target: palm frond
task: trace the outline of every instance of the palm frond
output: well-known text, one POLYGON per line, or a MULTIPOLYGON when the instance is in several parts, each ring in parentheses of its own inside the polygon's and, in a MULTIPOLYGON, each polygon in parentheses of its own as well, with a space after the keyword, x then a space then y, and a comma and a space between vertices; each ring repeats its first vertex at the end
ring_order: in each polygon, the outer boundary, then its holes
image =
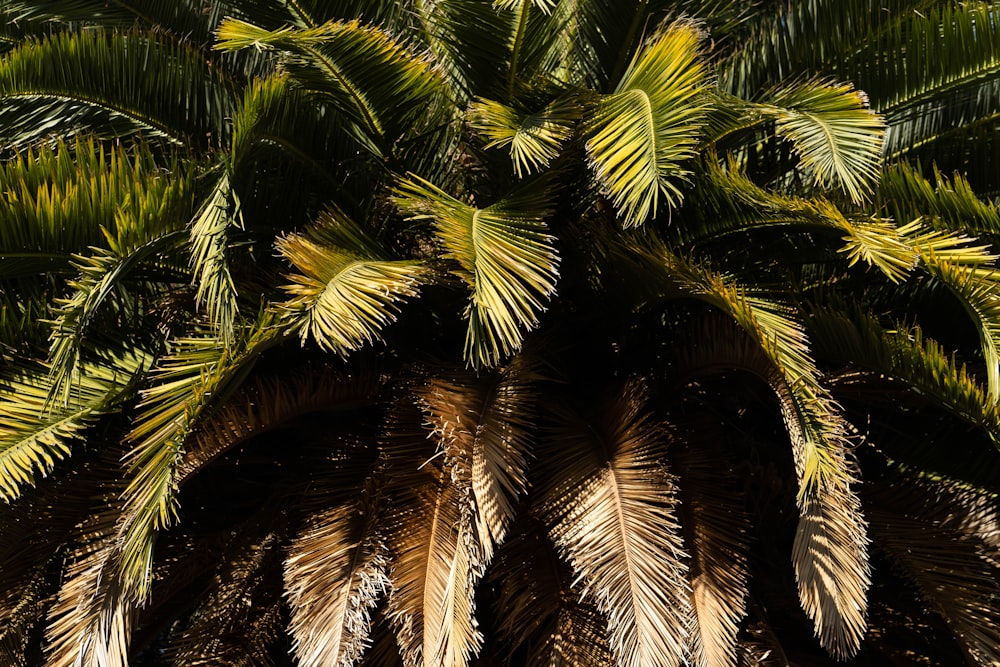
POLYGON ((189 263, 193 281, 197 285, 196 304, 204 309, 207 320, 218 333, 224 345, 233 342, 236 324, 239 314, 236 289, 230 271, 228 257, 230 252, 229 233, 230 228, 243 226, 238 195, 231 189, 228 174, 224 172, 190 224, 190 239, 191 253, 189 263))
POLYGON ((0 498, 9 502, 18 496, 26 486, 34 484, 35 476, 49 474, 57 461, 70 455, 72 442, 81 438, 88 426, 126 392, 139 373, 143 370, 146 360, 140 356, 118 358, 107 364, 87 364, 59 402, 52 402, 53 383, 46 368, 28 369, 3 379, 0 406, 0 498))
POLYGON ((950 179, 946 177, 935 167, 933 171, 933 181, 921 176, 918 169, 906 162, 899 162, 885 169, 879 185, 879 199, 893 219, 902 222, 907 222, 922 218, 933 227, 975 234, 1000 235, 1000 208, 997 204, 977 197, 966 178, 956 174, 950 179))
POLYGON ((287 63, 288 73, 306 89, 321 96, 355 123, 365 144, 382 150, 395 140, 406 126, 427 113, 435 97, 443 92, 442 79, 426 59, 411 52, 379 28, 364 26, 357 21, 327 23, 318 27, 299 29, 287 27, 269 31, 231 17, 220 24, 216 49, 235 50, 247 48, 274 49, 292 54, 287 63))
POLYGON ((685 656, 686 622, 690 614, 685 560, 675 512, 675 481, 663 465, 664 429, 645 412, 646 392, 643 382, 632 378, 592 424, 568 410, 550 436, 553 455, 559 460, 550 461, 544 484, 540 486, 540 510, 558 551, 566 558, 583 587, 584 597, 607 616, 611 649, 619 665, 675 664, 685 656))
POLYGON ((56 667, 127 667, 130 635, 134 626, 137 607, 128 597, 120 579, 114 571, 115 527, 121 508, 120 503, 112 497, 104 497, 104 503, 77 528, 77 542, 71 551, 57 597, 49 612, 47 634, 46 664, 56 667))
POLYGON ((502 543, 513 520, 518 502, 527 490, 527 469, 538 389, 532 384, 540 378, 531 361, 521 354, 497 374, 478 379, 461 371, 450 378, 433 378, 418 396, 428 425, 445 455, 444 466, 471 488, 474 505, 476 532, 484 564, 491 561, 495 547, 502 543))
POLYGON ((281 526, 281 515, 266 506, 255 519, 259 525, 251 525, 235 531, 234 539, 217 570, 216 575, 199 608, 195 610, 188 625, 174 635, 164 653, 172 659, 172 664, 199 667, 222 664, 240 667, 271 666, 271 646, 281 634, 280 575, 282 550, 280 544, 284 535, 281 526))
POLYGON ((679 479, 681 503, 679 514, 685 530, 685 545, 692 558, 689 572, 691 608, 689 651, 688 661, 700 667, 737 665, 737 637, 746 611, 747 581, 749 577, 748 554, 749 519, 746 514, 737 473, 729 466, 719 464, 726 452, 716 444, 724 440, 725 434, 705 424, 678 423, 677 436, 682 442, 672 443, 669 454, 679 479), (692 437, 683 434, 699 434, 692 437))
POLYGON ((319 367, 296 374, 292 380, 275 377, 259 377, 251 384, 245 387, 195 426, 185 444, 183 456, 176 469, 176 482, 179 486, 221 455, 253 437, 280 427, 303 415, 315 412, 332 412, 368 406, 377 399, 380 384, 378 374, 370 367, 355 373, 346 373, 326 367, 319 367))
POLYGON ((194 335, 174 341, 171 353, 161 359, 151 373, 150 386, 141 392, 141 401, 128 440, 133 446, 126 459, 130 479, 123 496, 125 507, 119 527, 120 550, 120 572, 130 593, 141 601, 149 592, 153 541, 157 532, 171 524, 176 517, 177 505, 176 489, 178 469, 183 459, 185 443, 202 414, 212 406, 222 404, 262 352, 284 339, 285 331, 274 322, 275 316, 266 312, 246 331, 240 332, 234 345, 227 348, 213 334, 194 335))
POLYGON ((468 285, 472 293, 466 313, 469 323, 464 355, 472 366, 494 366, 519 348, 525 331, 535 326, 549 296, 554 292, 559 259, 544 222, 550 211, 549 195, 543 183, 533 183, 486 208, 477 208, 459 201, 427 181, 414 176, 400 183, 394 201, 399 209, 412 220, 432 219, 445 257, 458 263, 460 269, 454 272, 468 285))
POLYGON ((708 302, 729 316, 754 341, 769 363, 759 372, 776 392, 791 443, 799 482, 798 504, 801 511, 794 557, 802 605, 814 623, 822 645, 838 656, 851 656, 859 649, 864 630, 866 592, 870 584, 867 549, 866 525, 856 496, 851 487, 855 480, 853 457, 850 453, 849 427, 825 387, 819 383, 819 372, 812 358, 805 330, 793 317, 793 309, 765 298, 752 296, 723 277, 662 247, 654 252, 683 291, 708 302))
POLYGON ((85 126, 103 129, 109 139, 141 132, 179 143, 203 146, 208 135, 221 140, 228 134, 225 119, 233 107, 229 82, 204 54, 187 43, 169 39, 165 35, 113 34, 95 30, 75 34, 64 33, 28 42, 8 52, 0 61, 0 97, 4 102, 0 125, 4 128, 0 143, 7 148, 49 137, 69 137, 85 126), (161 100, 170 100, 169 104, 156 104, 161 100))
POLYGON ((614 663, 608 644, 606 619, 573 583, 573 574, 568 565, 560 559, 543 526, 535 519, 524 519, 512 529, 512 537, 498 551, 496 562, 489 572, 488 579, 499 588, 497 608, 499 621, 498 633, 507 645, 509 654, 526 655, 525 664, 530 667, 598 667, 614 663))
POLYGON ((491 100, 478 99, 470 107, 467 114, 473 127, 489 139, 485 148, 499 148, 508 147, 515 173, 521 178, 546 168, 558 154, 564 144, 574 133, 576 123, 583 113, 577 101, 566 96, 552 101, 540 111, 531 113, 491 100))
POLYGON ((412 489, 404 505, 397 508, 389 543, 393 554, 392 569, 393 588, 389 600, 389 617, 396 632, 404 662, 410 667, 425 664, 465 667, 480 649, 483 641, 474 617, 475 600, 474 595, 475 585, 483 573, 468 504, 459 488, 444 478, 444 473, 432 462, 428 462, 423 484, 412 489))
POLYGON ((964 541, 951 530, 919 517, 904 516, 876 508, 873 504, 868 513, 871 518, 872 532, 878 546, 904 575, 913 582, 924 602, 936 610, 947 624, 971 664, 987 665, 1000 661, 1000 616, 995 601, 1000 593, 1000 574, 997 567, 984 560, 975 545, 964 541))
POLYGON ((882 144, 885 132, 883 120, 867 107, 867 97, 849 85, 811 81, 799 85, 780 88, 768 97, 769 106, 760 110, 774 119, 776 133, 792 142, 802 164, 813 177, 814 184, 825 188, 841 186, 855 204, 860 204, 871 195, 880 172, 882 144))
POLYGON ((987 385, 990 398, 994 403, 1000 401, 1000 302, 997 298, 998 281, 997 270, 993 267, 1000 256, 993 253, 988 245, 974 245, 977 240, 960 233, 941 232, 926 228, 919 219, 899 230, 911 241, 920 254, 922 269, 942 282, 959 301, 978 328, 984 357, 986 363, 987 385))
POLYGON ((427 271, 419 262, 387 259, 385 252, 352 221, 339 211, 327 210, 302 234, 293 234, 280 238, 276 245, 278 250, 300 273, 288 276, 294 283, 283 288, 292 297, 281 305, 304 341, 311 336, 323 348, 344 356, 378 339, 380 330, 394 321, 399 311, 398 302, 416 296, 418 283, 427 271))
POLYGON ((661 197, 670 209, 680 205, 682 195, 678 183, 690 173, 684 164, 694 156, 707 108, 705 101, 700 99, 705 85, 705 72, 698 50, 700 35, 693 25, 679 22, 658 33, 632 62, 613 93, 603 98, 587 127, 587 150, 592 168, 626 226, 637 226, 656 214, 661 197))
MULTIPOLYGON (((389 587, 384 529, 379 523, 382 514, 384 478, 377 472, 366 482, 359 496, 333 504, 324 511, 307 518, 305 528, 297 534, 290 547, 284 567, 285 592, 291 612, 289 631, 294 640, 293 649, 301 666, 310 667, 339 665, 349 667, 357 662, 367 646, 372 608, 389 587)), ((344 486, 355 488, 356 478, 338 489, 342 495, 344 486)))

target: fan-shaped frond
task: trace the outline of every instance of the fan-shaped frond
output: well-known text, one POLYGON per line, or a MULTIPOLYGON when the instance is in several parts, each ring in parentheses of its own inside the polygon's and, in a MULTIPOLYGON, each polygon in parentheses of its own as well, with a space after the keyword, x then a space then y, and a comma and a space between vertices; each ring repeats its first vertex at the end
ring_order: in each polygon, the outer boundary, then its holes
POLYGON ((705 70, 697 50, 701 35, 693 25, 679 21, 658 33, 634 59, 613 93, 603 98, 587 127, 587 151, 594 172, 627 226, 637 226, 656 214, 659 201, 664 199, 668 208, 676 208, 683 197, 677 183, 691 172, 683 165, 694 156, 708 107, 701 97, 705 84, 705 70))
POLYGON ((815 184, 825 187, 838 185, 844 189, 852 201, 859 204, 869 197, 878 178, 885 123, 878 115, 867 108, 867 97, 849 85, 811 81, 799 85, 780 88, 768 97, 772 106, 764 111, 775 120, 775 133, 791 141, 804 166, 812 175, 815 184))
POLYGON ((457 272, 473 292, 466 313, 469 323, 465 349, 466 359, 474 366, 493 366, 520 347, 525 330, 535 326, 549 296, 554 292, 559 259, 544 223, 550 212, 549 196, 544 183, 533 183, 486 208, 477 208, 457 200, 430 183, 414 176, 401 182, 393 201, 412 220, 429 219, 433 221, 445 258, 457 261, 460 268, 457 272))
POLYGON ((540 111, 531 113, 492 100, 480 99, 473 103, 467 112, 472 126, 489 139, 486 148, 508 147, 515 172, 519 178, 544 169, 558 154, 563 145, 574 133, 576 123, 581 116, 582 110, 576 101, 567 96, 553 101, 540 111))
POLYGON ((382 150, 395 140, 407 125, 426 115, 435 98, 443 91, 442 79, 427 60, 410 51, 379 28, 361 25, 358 21, 327 23, 321 26, 304 29, 287 27, 269 31, 230 17, 219 26, 216 49, 235 50, 246 48, 274 49, 292 54, 286 66, 289 74, 308 90, 321 96, 356 123, 365 144, 382 150))
POLYGON ((663 461, 665 430, 645 412, 646 392, 643 382, 630 380, 611 404, 604 407, 592 424, 572 412, 566 412, 549 437, 552 457, 540 495, 540 510, 559 552, 567 559, 584 590, 584 596, 608 617, 611 648, 620 666, 675 664, 684 657, 686 624, 690 612, 684 555, 675 512, 675 479, 666 471, 663 461))
POLYGON ((336 210, 327 210, 302 234, 292 234, 277 240, 277 250, 301 273, 288 276, 294 283, 283 288, 292 298, 282 304, 294 326, 299 329, 302 341, 312 336, 320 346, 344 356, 378 339, 380 330, 395 320, 399 311, 398 302, 417 295, 416 287, 427 270, 418 262, 386 259, 386 253, 351 220, 336 210))

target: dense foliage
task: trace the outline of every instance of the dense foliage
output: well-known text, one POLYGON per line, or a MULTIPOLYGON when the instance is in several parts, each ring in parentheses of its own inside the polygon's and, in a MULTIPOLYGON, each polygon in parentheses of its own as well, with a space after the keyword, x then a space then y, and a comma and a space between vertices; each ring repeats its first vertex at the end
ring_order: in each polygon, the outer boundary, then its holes
POLYGON ((168 0, 7 0, 0 5, 0 548, 0 663, 12 665, 509 665, 996 664, 1000 659, 1000 279, 996 241, 1000 236, 1000 8, 995 3, 900 0, 412 0, 168 0))

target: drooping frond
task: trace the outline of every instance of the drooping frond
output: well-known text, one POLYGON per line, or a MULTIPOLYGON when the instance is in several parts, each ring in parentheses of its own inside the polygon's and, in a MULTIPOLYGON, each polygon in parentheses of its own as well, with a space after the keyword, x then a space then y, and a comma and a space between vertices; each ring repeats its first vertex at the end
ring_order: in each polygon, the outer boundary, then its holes
POLYGON ((781 88, 768 97, 769 107, 762 107, 764 113, 774 119, 777 134, 791 141, 803 167, 812 175, 815 184, 825 188, 840 186, 857 205, 870 197, 878 179, 884 131, 884 123, 880 117, 868 108, 864 94, 847 85, 812 81, 798 85, 781 88))
POLYGON ((199 606, 193 613, 187 626, 176 632, 163 652, 172 659, 171 664, 204 667, 223 664, 234 667, 271 666, 271 645, 280 637, 282 622, 280 585, 283 530, 280 514, 265 506, 254 523, 236 531, 199 606))
POLYGON ((929 229, 918 219, 900 230, 920 253, 922 269, 942 282, 959 301, 978 328, 984 358, 986 363, 987 385, 990 398, 995 404, 1000 400, 1000 301, 997 297, 1000 284, 995 264, 1000 255, 994 254, 988 245, 975 245, 977 240, 960 233, 943 232, 929 229))
POLYGON ((128 598, 120 578, 114 570, 115 526, 121 507, 115 498, 106 496, 104 504, 77 528, 77 542, 71 552, 58 595, 49 612, 47 632, 47 664, 53 667, 127 667, 129 644, 135 618, 136 604, 128 598))
POLYGON ((608 644, 606 619, 573 583, 573 573, 567 564, 560 559, 543 526, 533 519, 524 519, 512 529, 512 537, 498 551, 496 561, 487 578, 499 588, 497 607, 500 637, 504 640, 509 654, 526 654, 525 664, 529 667, 602 667, 614 663, 608 644))
POLYGON ((847 657, 857 652, 864 632, 866 592, 870 584, 867 550, 866 526, 855 492, 851 489, 856 474, 848 439, 849 427, 826 388, 822 386, 803 326, 795 318, 792 309, 774 301, 750 295, 729 279, 693 262, 679 257, 663 246, 654 252, 680 288, 693 297, 703 299, 727 315, 755 342, 765 362, 758 372, 775 390, 791 444, 799 483, 798 504, 801 512, 794 557, 801 601, 823 645, 835 655, 847 657))
POLYGON ((409 667, 421 665, 439 665, 443 667, 465 667, 478 652, 483 642, 474 617, 474 590, 482 571, 470 509, 462 491, 446 479, 434 462, 428 462, 423 484, 410 490, 405 505, 396 508, 389 544, 393 555, 391 575, 393 587, 389 600, 389 616, 395 630, 405 664, 409 667))
POLYGON ((176 489, 178 469, 184 454, 186 441, 204 411, 223 402, 242 374, 248 371, 261 353, 282 340, 286 332, 274 323, 274 314, 266 313, 246 331, 239 333, 233 346, 227 348, 213 335, 194 335, 174 341, 171 353, 161 359, 151 373, 150 386, 141 392, 141 401, 128 440, 134 445, 127 457, 129 481, 123 497, 126 506, 119 526, 120 550, 120 571, 129 590, 137 599, 144 599, 149 590, 152 558, 152 545, 156 532, 170 525, 176 517, 177 505, 176 489))
POLYGON ((463 371, 450 378, 432 378, 419 397, 429 426, 445 454, 445 465, 455 474, 465 477, 458 482, 470 485, 474 503, 476 532, 484 563, 490 563, 496 546, 502 543, 513 520, 518 502, 527 490, 527 473, 538 394, 538 389, 532 384, 539 378, 531 360, 521 354, 498 373, 478 379, 463 371))
POLYGON ((182 41, 169 39, 165 35, 119 34, 90 30, 77 33, 60 32, 53 36, 25 42, 0 58, 0 98, 4 103, 0 124, 4 128, 0 143, 5 148, 51 137, 67 137, 75 134, 83 127, 102 128, 103 135, 112 138, 142 132, 148 136, 159 136, 175 142, 202 146, 208 134, 220 139, 227 133, 225 120, 232 107, 230 84, 223 73, 199 50, 182 41))
MULTIPOLYGON (((285 592, 291 612, 289 631, 294 639, 293 649, 302 667, 340 666, 350 667, 356 663, 368 644, 372 608, 389 587, 384 527, 379 525, 384 508, 384 479, 377 470, 354 498, 339 500, 320 513, 307 517, 305 528, 298 533, 292 543, 284 567, 285 592)), ((358 489, 356 479, 339 486, 337 495, 343 495, 343 488, 358 489)))
POLYGON ((549 195, 543 183, 534 183, 485 208, 478 208, 459 201, 427 181, 414 176, 400 183, 394 201, 401 211, 413 220, 431 219, 446 258, 457 262, 460 268, 455 272, 468 286, 472 293, 466 312, 469 324, 464 356, 472 366, 495 366, 520 347, 525 331, 535 326, 549 296, 554 292, 559 260, 551 236, 547 235, 545 221, 550 211, 549 195))
POLYGON ((573 134, 582 110, 577 102, 568 96, 552 101, 541 110, 531 113, 491 100, 479 99, 472 104, 467 112, 471 125, 489 139, 485 148, 499 148, 508 147, 515 173, 520 178, 545 169, 558 154, 563 145, 573 134))
POLYGON ((701 97, 705 83, 705 72, 698 50, 700 34, 692 24, 678 22, 659 32, 635 58, 612 94, 602 98, 587 128, 587 152, 594 172, 627 227, 639 225, 656 215, 662 197, 668 209, 677 207, 683 198, 678 184, 691 172, 684 164, 694 156, 707 108, 701 97))
POLYGON ((952 529, 919 516, 907 516, 877 508, 874 498, 869 510, 872 532, 878 547, 915 586, 924 602, 940 614, 971 664, 989 665, 1000 661, 1000 615, 996 603, 1000 590, 1000 568, 983 557, 981 547, 964 539, 952 529))
POLYGON ((197 285, 196 304, 204 310, 207 320, 218 333, 223 343, 230 344, 233 340, 237 319, 239 315, 236 290, 229 266, 229 232, 231 228, 243 226, 238 197, 230 186, 228 173, 223 173, 190 225, 190 265, 193 281, 197 285))
POLYGON ((363 143, 379 152, 387 148, 409 124, 426 115, 436 96, 442 92, 442 79, 426 59, 413 53, 379 28, 361 25, 358 21, 329 23, 306 29, 286 27, 270 31, 230 17, 218 28, 216 48, 226 50, 250 48, 279 50, 291 55, 287 63, 288 73, 306 89, 321 96, 355 123, 363 143))
POLYGON ((356 224, 337 210, 325 210, 304 233, 285 236, 277 240, 277 249, 300 273, 288 276, 293 282, 283 288, 292 297, 282 305, 303 341, 311 337, 323 348, 343 356, 379 339, 379 332, 397 318, 399 301, 416 296, 419 282, 427 271, 419 262, 387 259, 387 253, 356 224))
MULTIPOLYGON (((994 442, 1000 442, 1000 409, 990 401, 985 390, 953 356, 948 355, 939 343, 925 337, 919 328, 911 327, 888 330, 882 328, 873 318, 856 313, 852 316, 830 309, 817 309, 807 320, 815 346, 825 358, 851 366, 834 376, 834 382, 848 389, 861 369, 870 374, 880 374, 904 383, 922 396, 970 423, 984 429, 994 442)), ((970 452, 963 453, 963 460, 973 459, 983 464, 982 458, 970 452)))
POLYGON ((676 664, 685 656, 686 622, 690 614, 685 559, 675 513, 675 481, 663 465, 665 431, 645 410, 646 391, 642 382, 633 378, 622 388, 621 393, 590 422, 570 410, 561 415, 541 456, 551 457, 540 493, 540 510, 558 551, 568 560, 588 600, 607 616, 611 649, 619 665, 631 666, 676 664))
POLYGON ((126 391, 144 367, 145 359, 141 357, 121 357, 108 364, 89 364, 80 369, 80 374, 58 401, 51 400, 53 385, 46 368, 38 368, 14 373, 0 381, 0 499, 9 502, 18 496, 26 486, 34 484, 35 476, 49 473, 57 461, 69 456, 72 442, 81 438, 85 429, 126 391))
POLYGON ((672 443, 669 454, 672 466, 678 476, 681 501, 679 513, 685 532, 685 547, 691 558, 689 572, 691 609, 689 651, 689 661, 699 667, 737 666, 737 638, 746 610, 747 582, 749 577, 748 558, 749 519, 746 514, 738 476, 732 467, 722 463, 726 451, 716 444, 727 436, 724 432, 702 422, 678 424, 677 439, 684 441, 672 443))

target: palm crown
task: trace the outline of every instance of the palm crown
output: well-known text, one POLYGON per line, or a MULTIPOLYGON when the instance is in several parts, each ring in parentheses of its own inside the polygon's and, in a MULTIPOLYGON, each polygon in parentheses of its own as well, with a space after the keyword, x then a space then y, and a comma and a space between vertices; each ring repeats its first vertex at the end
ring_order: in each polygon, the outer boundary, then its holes
POLYGON ((822 664, 832 660, 991 663, 1000 658, 996 537, 1000 378, 1000 315, 992 239, 998 228, 996 164, 997 9, 992 3, 894 2, 875 12, 868 2, 603 2, 599 1, 225 2, 7 2, 0 74, 2 339, 0 617, 0 652, 9 664, 379 664, 822 664))

